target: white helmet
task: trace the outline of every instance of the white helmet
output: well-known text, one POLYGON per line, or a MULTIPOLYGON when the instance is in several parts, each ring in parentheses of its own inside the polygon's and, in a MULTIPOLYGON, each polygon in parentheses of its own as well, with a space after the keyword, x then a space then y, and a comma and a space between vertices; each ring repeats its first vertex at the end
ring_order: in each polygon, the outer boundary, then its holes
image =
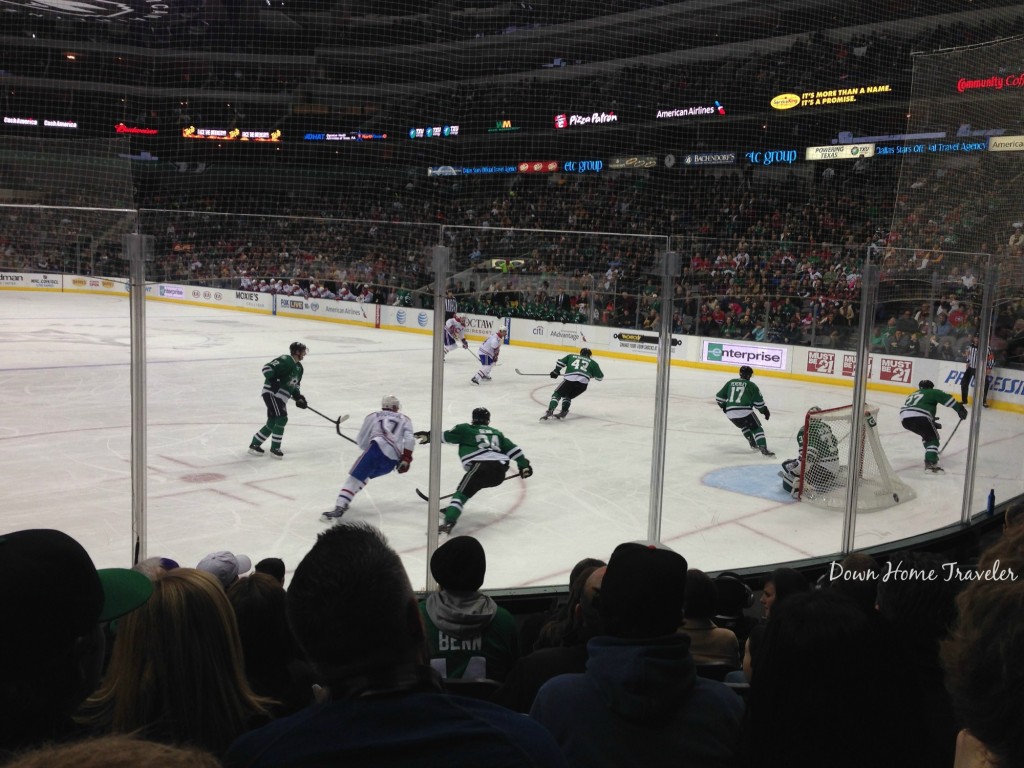
POLYGON ((396 412, 400 410, 400 403, 396 396, 391 395, 383 396, 382 403, 382 409, 396 412))

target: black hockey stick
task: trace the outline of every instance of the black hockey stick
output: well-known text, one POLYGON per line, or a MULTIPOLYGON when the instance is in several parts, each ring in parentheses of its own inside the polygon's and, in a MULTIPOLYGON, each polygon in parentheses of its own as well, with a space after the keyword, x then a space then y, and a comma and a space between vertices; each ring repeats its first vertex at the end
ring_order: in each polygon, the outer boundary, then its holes
POLYGON ((938 455, 941 455, 955 434, 960 425, 966 419, 960 419, 957 423, 947 439, 938 452, 938 455))
POLYGON ((340 415, 337 419, 332 419, 319 411, 307 405, 307 409, 329 421, 335 425, 337 434, 343 438, 354 444, 358 444, 356 440, 344 434, 340 430, 340 425, 349 419, 349 414, 340 415))
MULTIPOLYGON (((415 490, 418 496, 425 501, 429 501, 429 496, 423 493, 420 489, 416 488, 415 490)), ((512 479, 521 476, 521 470, 514 474, 507 475, 504 480, 512 479)), ((439 499, 446 499, 451 497, 455 495, 455 492, 445 495, 439 496, 439 499)))
POLYGON ((534 373, 524 372, 515 367, 515 372, 520 375, 527 376, 550 376, 550 373, 534 373))

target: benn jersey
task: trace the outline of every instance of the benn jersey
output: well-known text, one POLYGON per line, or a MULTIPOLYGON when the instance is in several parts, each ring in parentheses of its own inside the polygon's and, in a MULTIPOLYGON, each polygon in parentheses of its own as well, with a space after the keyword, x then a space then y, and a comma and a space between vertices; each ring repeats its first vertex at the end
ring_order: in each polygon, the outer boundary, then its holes
POLYGON ((932 420, 935 418, 937 406, 942 405, 953 407, 959 403, 953 396, 939 390, 933 389, 921 389, 908 396, 900 411, 901 420, 913 417, 925 416, 932 420))
POLYGON ((464 423, 442 433, 442 442, 457 445, 460 459, 464 468, 469 470, 474 462, 485 461, 496 461, 507 462, 514 459, 521 468, 526 460, 522 450, 495 428, 489 426, 464 423))
POLYGON ((719 391, 716 396, 717 403, 724 408, 726 415, 731 419, 741 418, 750 415, 754 408, 761 409, 765 407, 765 403, 757 385, 747 379, 735 378, 728 381, 719 391))
MULTIPOLYGON (((809 459, 822 462, 829 461, 835 461, 839 459, 839 447, 833 432, 827 424, 817 420, 811 420, 809 428, 809 440, 807 448, 807 455, 809 459)), ((801 427, 797 434, 798 445, 803 448, 805 429, 801 427)))
POLYGON ((285 354, 278 357, 264 365, 262 369, 265 381, 263 388, 263 393, 272 392, 280 399, 285 401, 300 394, 300 384, 303 374, 303 366, 289 354, 285 354))
POLYGON ((598 363, 592 359, 576 354, 569 354, 557 361, 554 369, 564 375, 565 380, 587 383, 592 379, 603 381, 603 373, 598 363))

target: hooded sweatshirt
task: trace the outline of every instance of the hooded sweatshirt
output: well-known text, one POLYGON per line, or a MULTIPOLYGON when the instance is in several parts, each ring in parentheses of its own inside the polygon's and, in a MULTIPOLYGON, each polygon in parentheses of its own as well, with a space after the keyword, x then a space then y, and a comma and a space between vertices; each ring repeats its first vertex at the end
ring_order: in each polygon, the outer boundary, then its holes
POLYGON ((518 633, 514 618, 508 610, 498 606, 492 598, 479 592, 463 593, 442 590, 430 594, 419 606, 423 618, 431 654, 431 665, 445 678, 486 678, 502 681, 519 656, 518 633))
POLYGON ((711 768, 730 766, 739 741, 743 711, 743 701, 724 684, 697 677, 685 634, 641 640, 601 636, 589 640, 586 673, 557 676, 539 690, 530 714, 554 735, 570 766, 695 766, 711 768))

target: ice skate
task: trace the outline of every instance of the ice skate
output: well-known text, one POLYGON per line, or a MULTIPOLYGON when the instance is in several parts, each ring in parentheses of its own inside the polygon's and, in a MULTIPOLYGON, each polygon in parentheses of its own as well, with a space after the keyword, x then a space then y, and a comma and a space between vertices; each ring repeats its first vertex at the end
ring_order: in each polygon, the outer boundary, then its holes
POLYGON ((760 452, 765 456, 770 457, 774 457, 776 454, 768 449, 767 447, 763 447, 765 448, 760 448, 760 452))
POLYGON ((341 518, 350 506, 346 503, 335 506, 333 509, 323 513, 320 519, 325 522, 332 522, 341 518))
POLYGON ((443 520, 439 526, 439 534, 445 534, 450 535, 452 530, 455 526, 457 521, 451 521, 443 520))
POLYGON ((251 444, 248 449, 248 453, 258 456, 266 454, 264 450, 261 446, 255 444, 251 444))
POLYGON ((925 461, 925 470, 935 473, 944 473, 944 469, 939 466, 937 462, 931 462, 925 461))
POLYGON ((551 410, 547 410, 544 415, 539 419, 542 421, 547 420, 553 415, 553 411, 551 410))
POLYGON ((480 374, 480 378, 484 380, 491 380, 492 378, 490 375, 486 374, 480 374))
POLYGON ((748 436, 747 438, 750 448, 755 451, 760 449, 756 442, 754 438, 748 436))
POLYGON ((561 420, 567 417, 568 411, 564 410, 557 414, 554 414, 554 418, 561 420))
POLYGON ((475 376, 471 378, 471 383, 475 385, 479 385, 480 383, 479 379, 475 376))
POLYGON ((284 459, 284 453, 278 448, 270 448, 270 454, 274 457, 278 459, 284 459))

